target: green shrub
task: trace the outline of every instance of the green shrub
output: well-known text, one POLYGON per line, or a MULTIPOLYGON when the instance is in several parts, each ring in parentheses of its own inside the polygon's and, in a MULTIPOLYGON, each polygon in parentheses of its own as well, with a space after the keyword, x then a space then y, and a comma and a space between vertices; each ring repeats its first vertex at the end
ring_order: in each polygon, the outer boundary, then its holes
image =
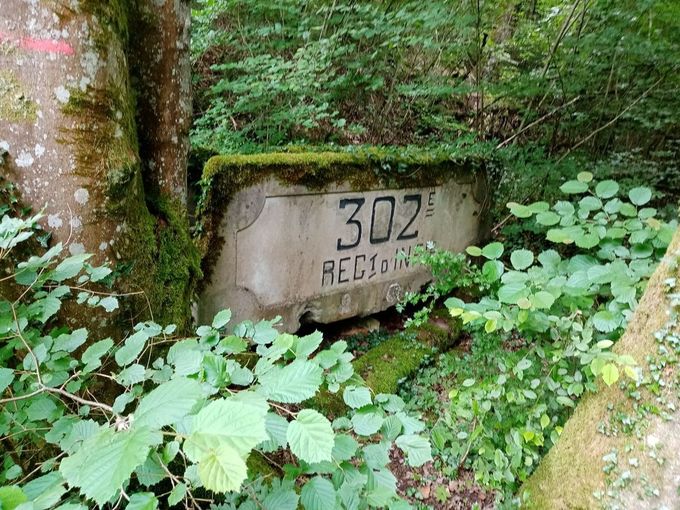
MULTIPOLYGON (((671 239, 678 222, 666 223, 656 218, 657 211, 647 206, 653 191, 644 187, 631 188, 625 197, 620 197, 619 184, 610 180, 595 182, 591 173, 581 172, 576 179, 565 182, 559 189, 573 199, 553 203, 507 204, 512 214, 526 222, 534 222, 552 247, 536 254, 522 247, 507 254, 502 243, 494 242, 482 248, 469 246, 467 254, 480 262, 482 283, 489 289, 481 299, 467 303, 456 297, 445 301, 452 315, 460 318, 473 337, 473 354, 459 359, 446 355, 440 367, 425 372, 423 386, 415 385, 416 400, 425 410, 439 408, 426 381, 443 379, 450 389, 450 410, 436 421, 431 438, 451 468, 471 467, 481 482, 512 491, 531 473, 544 453, 556 442, 568 414, 584 391, 596 391, 598 379, 611 386, 624 374, 636 380, 639 375, 635 358, 616 354, 610 348, 623 332, 645 286, 671 239)), ((457 258, 454 271, 461 265, 457 258)))
POLYGON ((85 253, 62 259, 61 244, 15 265, 8 254, 33 234, 39 215, 24 220, 5 215, 0 223, 0 255, 4 280, 13 280, 18 297, 0 296, 0 432, 3 443, 0 470, 0 507, 10 509, 24 502, 33 509, 118 505, 126 500, 129 509, 196 505, 197 498, 230 508, 310 509, 374 507, 402 508, 396 492, 397 481, 387 467, 393 443, 404 452, 410 464, 416 467, 431 459, 429 440, 419 434, 425 425, 403 411, 404 402, 394 394, 372 394, 368 388, 349 383, 342 393, 350 415, 331 421, 314 409, 299 408, 323 388, 336 393, 353 375, 351 355, 342 341, 320 350, 322 335, 318 332, 302 337, 277 332, 276 321, 242 322, 226 333, 231 312, 220 311, 210 325, 201 326, 191 338, 172 338, 174 326, 162 327, 152 322, 139 323, 123 342, 92 338, 86 329, 69 330, 55 318, 67 299, 111 311, 118 307, 118 298, 97 286, 112 273, 109 268, 89 266, 85 253), (284 476, 266 481, 256 476, 261 455, 281 460, 284 476))

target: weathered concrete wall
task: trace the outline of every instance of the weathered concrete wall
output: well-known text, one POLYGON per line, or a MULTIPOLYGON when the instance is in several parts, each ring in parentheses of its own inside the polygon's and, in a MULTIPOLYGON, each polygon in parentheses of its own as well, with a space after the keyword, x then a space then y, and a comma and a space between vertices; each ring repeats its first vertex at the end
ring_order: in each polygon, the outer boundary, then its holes
POLYGON ((217 253, 209 278, 200 296, 199 320, 206 323, 219 309, 230 308, 237 320, 270 318, 281 314, 285 330, 297 330, 301 319, 324 323, 377 312, 396 304, 406 292, 418 290, 431 277, 425 268, 412 265, 406 258, 417 246, 432 243, 449 250, 460 251, 476 240, 479 233, 483 209, 483 174, 471 170, 444 172, 440 167, 438 179, 424 186, 395 187, 368 186, 358 189, 349 182, 332 182, 320 189, 285 182, 276 173, 237 191, 222 206, 225 211, 207 250, 217 253))

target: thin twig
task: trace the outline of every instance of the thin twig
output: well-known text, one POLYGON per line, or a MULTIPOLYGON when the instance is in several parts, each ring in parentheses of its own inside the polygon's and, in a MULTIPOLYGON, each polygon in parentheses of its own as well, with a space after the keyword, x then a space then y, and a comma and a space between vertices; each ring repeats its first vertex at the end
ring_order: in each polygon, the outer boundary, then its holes
POLYGON ((628 111, 647 96, 666 76, 662 76, 655 82, 644 92, 630 104, 611 120, 604 125, 594 131, 573 146, 557 160, 558 164, 574 150, 582 145, 600 132, 612 125, 628 111))
POLYGON ((579 100, 582 97, 579 95, 574 98, 568 102, 554 109, 550 112, 544 115, 535 121, 522 128, 513 135, 500 143, 496 147, 497 150, 503 147, 508 144, 524 132, 546 119, 550 117, 559 111, 569 106, 579 100))

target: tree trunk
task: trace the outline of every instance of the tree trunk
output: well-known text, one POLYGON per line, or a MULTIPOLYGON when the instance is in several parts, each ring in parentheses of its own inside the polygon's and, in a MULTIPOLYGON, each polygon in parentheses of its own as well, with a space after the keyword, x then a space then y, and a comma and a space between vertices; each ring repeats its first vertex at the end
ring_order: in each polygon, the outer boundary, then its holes
POLYGON ((189 131, 191 124, 191 70, 189 50, 190 38, 190 8, 186 0, 163 0, 152 2, 133 2, 132 15, 136 19, 135 28, 130 34, 130 64, 134 86, 138 99, 137 116, 145 185, 148 191, 174 199, 185 205, 187 196, 187 160, 189 149, 189 131))
MULTIPOLYGON (((144 175, 141 154, 168 161, 163 143, 159 149, 148 141, 160 139, 154 134, 139 136, 129 63, 129 34, 137 30, 135 17, 125 0, 95 0, 35 2, 24 0, 3 0, 0 23, 0 146, 7 154, 2 174, 17 185, 23 201, 35 209, 45 209, 45 227, 52 232, 54 241, 63 242, 70 253, 93 252, 96 263, 109 263, 118 272, 117 291, 144 290, 151 306, 151 315, 142 313, 148 300, 128 300, 128 316, 136 321, 151 317, 158 321, 186 326, 193 282, 199 274, 197 255, 187 231, 185 203, 186 131, 177 130, 177 147, 172 153, 172 174, 167 165, 157 166, 163 174, 144 175)), ((150 40, 163 40, 162 24, 144 25, 150 40)), ((155 83, 159 89, 181 87, 180 79, 155 83)), ((159 92, 164 98, 180 98, 181 92, 159 92)), ((163 73, 155 73, 148 78, 164 78, 163 73)), ((147 95, 141 95, 141 103, 146 106, 147 95)), ((145 120, 139 127, 151 125, 145 120)), ((144 0, 156 5, 158 0, 144 0)), ((153 87, 147 82, 143 90, 153 87)))
MULTIPOLYGON (((680 228, 676 233, 665 258, 652 277, 625 334, 617 343, 614 349, 617 353, 630 355, 641 365, 644 374, 649 378, 651 359, 665 358, 661 377, 664 382, 657 394, 652 394, 643 386, 639 388, 640 397, 636 402, 617 384, 585 397, 567 423, 558 441, 523 487, 522 492, 528 495, 529 503, 522 508, 554 510, 597 508, 680 508, 680 495, 677 491, 680 478, 680 397, 680 371, 677 364, 668 360, 679 353, 673 354, 673 347, 666 347, 667 355, 659 356, 660 345, 654 336, 674 315, 670 312, 667 279, 674 278, 680 283, 680 228), (628 434, 620 420, 622 416, 635 431, 628 434), (660 493, 653 497, 640 497, 652 487, 660 493), (661 414, 642 412, 646 409, 659 408, 661 414), (633 476, 621 478, 626 471, 633 476)), ((676 308, 675 325, 670 328, 680 335, 680 325, 676 308)))

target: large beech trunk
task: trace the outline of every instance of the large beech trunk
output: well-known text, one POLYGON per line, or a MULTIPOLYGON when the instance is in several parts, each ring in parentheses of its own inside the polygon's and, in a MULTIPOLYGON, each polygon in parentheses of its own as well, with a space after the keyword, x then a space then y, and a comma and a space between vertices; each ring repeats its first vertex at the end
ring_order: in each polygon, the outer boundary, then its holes
MULTIPOLYGON (((97 263, 108 263, 120 270, 119 291, 142 290, 148 295, 155 320, 186 324, 192 285, 199 273, 197 256, 187 232, 185 202, 190 98, 188 84, 188 7, 178 0, 57 0, 48 2, 25 0, 3 0, 0 12, 0 151, 5 152, 2 175, 17 185, 22 200, 36 210, 45 209, 45 227, 53 233, 53 240, 64 243, 70 253, 92 252, 97 263), (133 50, 144 50, 139 57, 133 50), (130 62, 140 67, 131 70, 130 62), (176 129, 170 126, 179 119, 176 129), (140 92, 133 91, 133 82, 140 92)), ((130 302, 136 319, 149 318, 139 312, 140 303, 130 302)))

